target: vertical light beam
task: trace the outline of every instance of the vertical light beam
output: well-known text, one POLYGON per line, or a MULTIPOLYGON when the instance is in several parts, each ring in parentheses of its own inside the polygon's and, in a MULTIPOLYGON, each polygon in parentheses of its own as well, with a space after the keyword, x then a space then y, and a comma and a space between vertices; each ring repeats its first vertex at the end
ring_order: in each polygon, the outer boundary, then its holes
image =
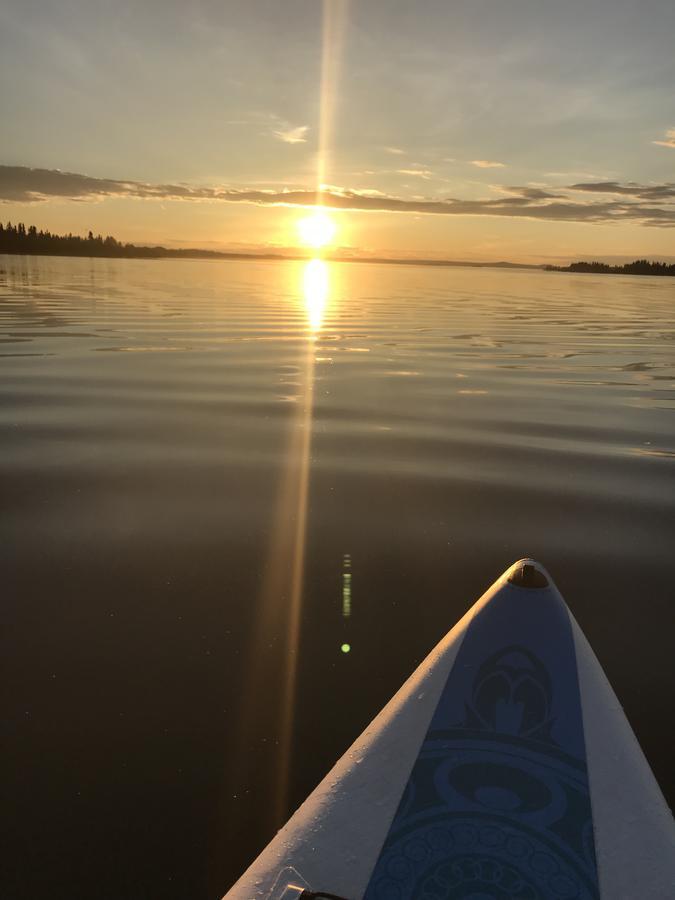
MULTIPOLYGON (((292 554, 292 570, 287 622, 286 645, 288 650, 281 708, 282 716, 279 750, 279 762, 275 809, 278 825, 284 824, 288 809, 288 798, 292 752, 293 726, 306 546, 307 507, 308 501, 315 357, 313 340, 309 339, 306 359, 302 420, 298 427, 300 468, 298 474, 296 514, 292 554)), ((317 162, 317 206, 321 207, 321 196, 329 169, 329 150, 331 146, 343 38, 349 0, 323 0, 322 64, 319 115, 319 142, 317 162)), ((328 293, 328 268, 325 261, 314 259, 306 264, 303 286, 312 337, 320 328, 328 293)))
MULTIPOLYGON (((248 671, 248 682, 242 698, 240 755, 231 776, 234 784, 251 777, 249 757, 257 742, 278 735, 278 748, 274 775, 272 813, 276 827, 280 827, 287 818, 293 738, 294 714, 305 567, 314 385, 315 341, 321 326, 329 292, 329 270, 326 261, 314 259, 307 263, 303 273, 303 297, 308 318, 306 349, 296 415, 290 424, 291 431, 286 462, 282 476, 270 544, 269 556, 262 584, 248 671), (282 655, 283 674, 281 680, 277 721, 262 721, 260 714, 260 698, 279 690, 279 676, 275 666, 276 655, 269 650, 276 647, 282 655)), ((321 195, 328 176, 341 53, 349 0, 323 0, 322 52, 318 132, 319 136, 316 169, 316 205, 321 208, 321 195)))
POLYGON ((319 106, 319 136, 317 166, 317 205, 321 205, 320 197, 327 180, 330 169, 330 150, 333 145, 332 139, 343 42, 348 9, 348 0, 324 0, 323 7, 322 61, 319 106))
POLYGON ((305 264, 303 276, 303 289, 309 332, 304 370, 302 403, 297 424, 297 447, 295 451, 298 461, 297 484, 295 488, 295 514, 287 524, 294 522, 291 557, 290 586, 288 599, 286 637, 286 665, 282 688, 282 693, 277 782, 275 794, 275 811, 277 823, 282 825, 287 817, 292 754, 295 699, 297 677, 307 535, 307 525, 314 387, 315 345, 316 334, 320 328, 324 308, 328 293, 328 266, 323 260, 312 260, 305 264), (320 270, 311 268, 318 265, 320 270))
POLYGON ((261 587, 239 724, 241 740, 236 769, 232 774, 232 785, 248 780, 251 776, 249 761, 259 742, 276 742, 274 770, 268 773, 272 824, 278 828, 284 823, 288 812, 289 783, 292 755, 294 713, 300 638, 306 550, 315 373, 316 342, 330 295, 330 269, 327 261, 315 259, 303 264, 300 270, 300 296, 305 319, 303 357, 298 375, 299 386, 293 413, 288 421, 289 437, 270 537, 269 554, 261 587), (272 707, 271 718, 263 719, 260 711, 272 707))

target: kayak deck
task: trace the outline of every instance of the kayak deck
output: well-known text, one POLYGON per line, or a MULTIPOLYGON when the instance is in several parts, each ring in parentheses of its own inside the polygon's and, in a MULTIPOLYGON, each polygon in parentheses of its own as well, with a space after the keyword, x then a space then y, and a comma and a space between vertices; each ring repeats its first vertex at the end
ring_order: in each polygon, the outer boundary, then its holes
POLYGON ((464 895, 536 898, 547 895, 584 899, 598 897, 590 796, 574 645, 569 620, 562 599, 548 589, 548 579, 531 564, 525 563, 507 580, 496 597, 474 616, 443 690, 364 896, 368 900, 402 897, 464 895))

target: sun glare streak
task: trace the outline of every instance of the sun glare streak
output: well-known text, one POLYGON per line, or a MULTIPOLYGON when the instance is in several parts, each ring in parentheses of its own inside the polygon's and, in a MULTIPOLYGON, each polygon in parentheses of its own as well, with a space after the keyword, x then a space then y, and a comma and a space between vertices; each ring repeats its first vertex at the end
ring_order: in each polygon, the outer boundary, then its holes
MULTIPOLYGON (((240 756, 230 776, 234 785, 252 777, 251 749, 262 741, 278 739, 274 771, 268 771, 267 778, 273 778, 270 814, 277 829, 284 823, 287 815, 292 757, 296 691, 305 568, 314 389, 315 341, 321 327, 330 291, 328 263, 320 259, 313 259, 305 264, 302 276, 302 292, 307 319, 304 363, 299 361, 301 386, 296 397, 295 414, 289 422, 290 436, 286 460, 283 469, 251 649, 248 684, 242 696, 240 756), (261 713, 273 701, 272 722, 261 713), (279 664, 283 667, 279 678, 279 664)), ((322 56, 316 176, 316 209, 297 225, 302 243, 318 251, 332 242, 336 231, 335 223, 322 207, 321 196, 327 178, 342 42, 349 0, 323 0, 322 56)))
POLYGON ((285 649, 285 671, 283 680, 278 753, 278 766, 274 808, 277 824, 282 825, 288 812, 288 797, 293 744, 293 729, 298 665, 307 537, 307 527, 315 374, 315 337, 320 328, 330 291, 329 264, 319 258, 304 263, 302 277, 302 292, 308 319, 308 339, 303 376, 302 401, 295 424, 293 443, 288 465, 288 475, 293 481, 287 496, 286 513, 281 516, 282 529, 277 539, 283 543, 290 527, 292 536, 290 578, 287 594, 285 649))
POLYGON ((343 42, 349 2, 345 0, 323 0, 323 26, 319 134, 319 148, 317 166, 317 191, 321 191, 322 187, 326 182, 329 169, 329 149, 332 143, 332 134, 343 42))
MULTIPOLYGON (((306 545, 307 502, 308 502, 315 358, 314 337, 320 326, 329 291, 328 264, 315 258, 305 265, 303 284, 311 340, 307 343, 302 414, 297 430, 298 440, 299 477, 296 492, 294 543, 292 554, 292 576, 286 633, 287 663, 281 711, 282 715, 275 801, 275 811, 278 827, 283 824, 287 815, 292 755, 295 702, 306 545)), ((321 207, 320 196, 327 178, 341 51, 349 0, 324 0, 319 135, 316 179, 317 189, 317 209, 308 219, 313 223, 308 229, 310 240, 306 242, 317 249, 331 243, 336 227, 321 207)), ((292 457, 288 467, 293 468, 292 457)))
MULTIPOLYGON (((287 424, 289 439, 282 467, 275 513, 250 652, 249 679, 242 697, 240 726, 242 739, 235 770, 231 774, 233 788, 251 778, 250 750, 262 742, 276 742, 273 768, 268 769, 271 824, 278 828, 284 823, 288 812, 289 779, 293 750, 293 730, 302 615, 311 461, 316 343, 330 295, 330 263, 314 258, 295 271, 298 278, 296 300, 306 314, 305 341, 298 367, 298 389, 287 424), (268 708, 272 700, 272 709, 267 718, 261 717, 261 709, 268 708)), ((263 776, 256 772, 258 783, 263 776)))

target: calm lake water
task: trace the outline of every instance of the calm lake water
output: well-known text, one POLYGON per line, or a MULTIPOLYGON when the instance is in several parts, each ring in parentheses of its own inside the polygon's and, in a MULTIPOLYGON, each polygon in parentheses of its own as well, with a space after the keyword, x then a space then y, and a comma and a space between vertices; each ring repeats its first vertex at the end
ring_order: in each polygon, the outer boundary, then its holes
POLYGON ((675 799, 673 623, 675 520, 675 285, 668 279, 366 264, 103 260, 0 257, 0 441, 3 662, 6 693, 3 740, 12 770, 3 805, 5 868, 2 896, 16 900, 217 900, 417 664, 489 584, 515 559, 531 554, 548 566, 610 677, 671 804, 675 799))

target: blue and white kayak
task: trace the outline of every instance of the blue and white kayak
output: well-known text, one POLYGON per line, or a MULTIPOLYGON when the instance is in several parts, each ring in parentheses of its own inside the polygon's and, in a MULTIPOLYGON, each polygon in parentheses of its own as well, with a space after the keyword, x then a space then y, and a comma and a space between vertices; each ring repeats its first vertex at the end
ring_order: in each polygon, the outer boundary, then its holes
POLYGON ((528 558, 516 563, 488 590, 430 654, 227 894, 227 900, 276 900, 327 895, 352 900, 671 900, 675 897, 675 823, 628 722, 594 654, 545 568, 528 558))

